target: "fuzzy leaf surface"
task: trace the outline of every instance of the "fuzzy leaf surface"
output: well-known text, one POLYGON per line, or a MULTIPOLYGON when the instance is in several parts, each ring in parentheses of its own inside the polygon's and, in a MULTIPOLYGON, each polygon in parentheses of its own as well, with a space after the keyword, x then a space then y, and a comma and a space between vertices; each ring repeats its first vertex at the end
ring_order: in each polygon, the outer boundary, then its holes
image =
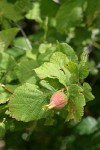
POLYGON ((83 88, 82 90, 81 86, 75 84, 71 84, 71 85, 68 90, 69 96, 69 113, 67 117, 67 120, 74 119, 78 120, 76 121, 80 121, 80 120, 84 113, 84 107, 86 103, 85 100, 85 98, 82 92, 83 92, 83 88))
POLYGON ((40 91, 36 85, 27 83, 17 88, 16 89, 10 100, 9 105, 9 107, 10 115, 17 120, 27 122, 34 120, 39 120, 37 119, 45 118, 45 116, 46 116, 48 112, 46 113, 42 108, 43 106, 47 104, 48 95, 47 95, 41 91, 40 91))
POLYGON ((83 85, 83 91, 84 89, 83 93, 86 99, 86 101, 90 101, 94 99, 95 98, 91 91, 92 91, 92 89, 90 85, 88 83, 84 82, 83 85))

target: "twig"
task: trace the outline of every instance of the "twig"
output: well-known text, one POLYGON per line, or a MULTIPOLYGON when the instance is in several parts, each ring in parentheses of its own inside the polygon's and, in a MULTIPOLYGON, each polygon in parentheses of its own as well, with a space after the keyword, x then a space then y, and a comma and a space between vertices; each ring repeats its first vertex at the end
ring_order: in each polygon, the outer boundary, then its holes
POLYGON ((94 42, 91 44, 98 49, 100 50, 100 45, 98 43, 94 42))
POLYGON ((6 85, 1 84, 2 88, 3 88, 8 92, 12 94, 14 93, 5 86, 6 85))

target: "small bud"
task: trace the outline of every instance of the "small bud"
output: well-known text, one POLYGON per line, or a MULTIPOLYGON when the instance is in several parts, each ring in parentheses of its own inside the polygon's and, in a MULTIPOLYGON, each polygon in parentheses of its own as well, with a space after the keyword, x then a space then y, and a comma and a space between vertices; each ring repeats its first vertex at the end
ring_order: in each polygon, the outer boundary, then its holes
POLYGON ((52 95, 50 100, 50 104, 46 105, 45 105, 43 109, 50 109, 54 108, 59 109, 63 108, 67 103, 68 101, 67 96, 62 92, 64 91, 58 91, 56 92, 52 95))

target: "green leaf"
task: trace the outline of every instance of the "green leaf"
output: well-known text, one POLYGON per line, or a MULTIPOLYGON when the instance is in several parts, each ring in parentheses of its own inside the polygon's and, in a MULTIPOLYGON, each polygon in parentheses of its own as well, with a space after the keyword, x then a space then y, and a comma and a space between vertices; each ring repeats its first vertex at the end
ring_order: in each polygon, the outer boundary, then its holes
POLYGON ((45 63, 41 66, 40 67, 35 69, 35 71, 40 79, 44 79, 48 77, 49 78, 57 78, 61 84, 63 84, 65 86, 70 84, 70 76, 72 81, 71 82, 77 82, 78 78, 78 65, 77 67, 76 62, 78 62, 78 59, 74 51, 70 46, 65 43, 58 43, 57 47, 56 48, 56 52, 54 53, 53 54, 50 59, 50 63, 45 63), (69 63, 70 62, 68 61, 72 62, 72 63, 69 63), (73 63, 74 67, 73 65, 72 67, 72 64, 73 63), (69 65, 69 66, 68 68, 68 63, 69 65), (72 78, 71 75, 71 73, 72 74, 72 78), (73 79, 74 76, 75 79, 73 79), (63 52, 65 53, 62 53, 63 52))
POLYGON ((40 54, 44 54, 48 49, 52 47, 52 44, 51 43, 47 44, 49 43, 43 43, 39 45, 39 52, 40 54))
POLYGON ((11 80, 16 79, 16 74, 15 76, 14 70, 13 70, 16 64, 16 63, 13 57, 4 52, 1 52, 0 55, 0 79, 2 83, 6 81, 7 83, 13 81, 11 80))
POLYGON ((75 52, 72 47, 67 44, 68 43, 64 43, 50 44, 52 43, 48 44, 46 43, 45 45, 44 43, 40 45, 39 50, 40 54, 38 59, 40 59, 38 60, 44 62, 45 61, 49 61, 50 57, 55 53, 53 52, 61 52, 65 54, 66 55, 66 59, 65 56, 64 57, 65 60, 64 61, 66 60, 67 62, 71 60, 72 61, 76 63, 78 63, 78 58, 76 54, 75 53, 75 52))
POLYGON ((82 78, 82 80, 86 78, 87 77, 89 73, 87 61, 88 61, 88 52, 84 51, 81 56, 80 58, 79 69, 79 76, 81 80, 82 78))
POLYGON ((50 63, 45 63, 41 66, 40 67, 35 69, 35 71, 40 79, 43 79, 48 77, 49 78, 56 78, 60 81, 59 82, 65 86, 71 83, 70 82, 69 80, 71 75, 66 66, 69 60, 68 59, 66 55, 60 52, 55 52, 52 56, 50 60, 50 63))
POLYGON ((40 79, 44 79, 48 77, 49 78, 57 78, 61 84, 64 84, 62 85, 66 86, 66 82, 69 82, 67 78, 62 70, 59 69, 61 68, 57 65, 52 63, 44 63, 43 65, 38 68, 35 69, 36 74, 37 74, 40 79))
POLYGON ((51 44, 45 43, 47 44, 44 43, 42 44, 40 44, 39 48, 39 52, 40 54, 38 58, 39 62, 42 62, 49 61, 51 56, 52 56, 52 55, 56 50, 56 46, 50 43, 51 44))
POLYGON ((66 82, 68 78, 68 81, 71 75, 68 69, 67 70, 67 65, 69 61, 69 60, 66 55, 61 52, 55 52, 52 56, 50 60, 51 63, 56 64, 60 67, 60 71, 61 69, 67 77, 66 82))
POLYGON ((13 58, 18 58, 25 54, 25 51, 21 51, 23 50, 15 47, 12 47, 7 49, 7 53, 11 56, 15 57, 13 58))
POLYGON ((67 67, 71 74, 71 78, 70 79, 72 83, 78 83, 79 81, 79 75, 78 64, 71 61, 69 61, 67 67))
POLYGON ((20 48, 22 51, 22 49, 27 50, 29 50, 29 46, 27 45, 26 40, 24 37, 19 37, 15 39, 14 38, 13 44, 17 49, 17 47, 20 48))
POLYGON ((88 116, 88 117, 83 119, 76 128, 76 131, 81 135, 87 135, 91 134, 97 130, 98 129, 97 126, 98 123, 97 120, 92 117, 88 116))
POLYGON ((15 65, 15 61, 12 56, 11 56, 4 52, 0 52, 0 72, 7 72, 11 70, 14 66, 15 65))
POLYGON ((92 91, 92 89, 90 85, 88 83, 84 82, 83 85, 83 93, 86 99, 86 101, 90 101, 94 99, 95 98, 91 91, 92 91))
POLYGON ((3 104, 7 102, 9 97, 9 93, 4 90, 1 86, 0 84, 0 104, 3 104))
POLYGON ((37 86, 33 84, 32 84, 27 83, 17 88, 16 89, 14 93, 10 99, 9 105, 8 105, 9 107, 10 115, 17 120, 27 122, 34 120, 39 120, 37 119, 45 118, 48 113, 50 113, 50 111, 48 112, 46 112, 41 108, 49 102, 47 102, 48 98, 48 95, 39 90, 37 86))
POLYGON ((23 60, 18 64, 17 65, 15 69, 15 72, 20 82, 23 83, 30 79, 34 74, 34 72, 33 68, 36 68, 37 65, 36 62, 35 62, 32 60, 25 59, 23 60))
POLYGON ((79 64, 79 76, 81 80, 85 79, 89 74, 88 66, 86 65, 82 66, 84 65, 79 64))
POLYGON ((87 51, 83 51, 83 52, 80 57, 80 62, 83 66, 87 64, 88 58, 88 52, 87 51))
POLYGON ((23 18, 22 14, 17 10, 19 9, 16 9, 15 5, 11 3, 10 3, 6 0, 1 0, 0 3, 0 14, 2 14, 2 16, 6 18, 14 21, 19 20, 23 18))
POLYGON ((57 46, 56 50, 61 52, 65 54, 66 54, 67 58, 72 61, 76 63, 78 62, 78 58, 76 54, 75 53, 75 52, 71 46, 70 46, 66 43, 58 43, 57 46))
POLYGON ((83 93, 82 95, 83 89, 81 88, 82 87, 76 84, 71 84, 71 85, 68 89, 69 100, 68 113, 67 120, 74 119, 78 121, 80 121, 80 120, 84 113, 84 107, 86 103, 85 104, 85 99, 83 93))
POLYGON ((70 97, 75 97, 73 96, 77 97, 75 95, 79 94, 80 92, 84 92, 83 91, 82 87, 76 84, 71 84, 68 90, 70 95, 70 97))
POLYGON ((97 1, 93 0, 87 0, 87 5, 86 12, 86 16, 88 25, 90 25, 94 19, 97 15, 98 14, 100 13, 100 0, 97 1))
POLYGON ((31 8, 27 14, 26 15, 27 20, 28 19, 32 19, 38 22, 38 23, 42 23, 42 20, 40 14, 40 4, 38 2, 34 2, 32 6, 32 10, 31 8))
POLYGON ((78 93, 74 99, 75 109, 74 116, 77 121, 80 121, 81 118, 84 114, 84 106, 86 105, 85 100, 85 98, 83 94, 81 93, 79 93, 79 95, 78 93))
POLYGON ((66 67, 67 63, 68 65, 69 60, 67 56, 61 52, 55 52, 52 56, 50 60, 51 63, 57 64, 61 67, 66 67))
POLYGON ((82 8, 81 6, 83 2, 83 0, 82 1, 78 0, 73 1, 73 0, 68 1, 68 0, 66 2, 62 4, 57 13, 56 17, 57 23, 57 27, 58 31, 65 31, 69 28, 74 26, 74 27, 76 26, 81 22, 82 18, 82 8))
POLYGON ((41 0, 40 5, 41 12, 42 16, 43 16, 47 17, 45 16, 51 17, 55 17, 56 14, 59 7, 59 5, 54 2, 50 0, 41 0))
POLYGON ((0 32, 0 47, 2 51, 6 50, 11 43, 14 38, 18 32, 20 30, 17 28, 9 28, 11 29, 4 30, 0 32))
POLYGON ((31 0, 18 0, 14 3, 16 4, 14 5, 17 11, 21 13, 24 13, 27 12, 30 8, 31 10, 32 4, 31 0))
POLYGON ((45 80, 41 80, 40 82, 40 86, 41 85, 47 89, 54 92, 56 91, 55 88, 50 85, 49 82, 48 82, 45 80))

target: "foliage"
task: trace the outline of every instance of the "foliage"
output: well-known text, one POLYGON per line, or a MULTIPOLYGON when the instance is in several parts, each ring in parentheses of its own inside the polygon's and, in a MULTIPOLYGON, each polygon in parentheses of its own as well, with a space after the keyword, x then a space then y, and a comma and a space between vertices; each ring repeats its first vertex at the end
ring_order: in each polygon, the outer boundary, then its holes
POLYGON ((48 149, 75 150, 84 149, 99 150, 100 146, 99 142, 100 136, 99 131, 100 119, 94 119, 100 117, 100 112, 96 113, 96 109, 99 105, 99 94, 98 90, 100 81, 99 77, 100 75, 100 31, 99 27, 100 19, 100 0, 96 2, 93 0, 60 0, 56 1, 50 0, 33 0, 35 1, 27 0, 1 0, 0 3, 0 74, 0 114, 1 112, 0 121, 0 138, 5 138, 6 143, 5 148, 8 149, 33 149, 31 142, 33 140, 35 144, 34 149, 40 149, 39 145, 41 144, 41 149, 48 149), (68 99, 68 103, 61 109, 56 109, 44 110, 44 106, 50 103, 50 99, 54 92, 59 90, 63 90, 68 99), (54 143, 55 137, 57 142, 54 143), (26 147, 23 145, 27 142, 26 147), (91 102, 95 97, 95 101, 91 102), (43 135, 43 139, 42 139, 40 135, 43 135), (18 144, 14 142, 18 140, 18 144), (91 93, 93 88, 93 94, 91 93), (93 142, 98 144, 93 144, 93 142), (11 137, 9 138, 10 133, 11 137), (86 141, 90 140, 90 142, 86 141))

